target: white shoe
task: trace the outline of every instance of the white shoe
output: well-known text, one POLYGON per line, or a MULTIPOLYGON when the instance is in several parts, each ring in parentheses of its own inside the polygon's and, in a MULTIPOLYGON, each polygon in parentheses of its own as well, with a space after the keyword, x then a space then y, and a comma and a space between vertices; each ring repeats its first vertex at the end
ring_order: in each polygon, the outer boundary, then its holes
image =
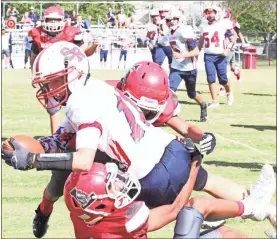
POLYGON ((208 108, 218 108, 220 106, 219 103, 220 102, 212 101, 212 103, 208 104, 208 108))
POLYGON ((226 95, 226 91, 224 87, 220 87, 219 95, 221 96, 225 96, 226 95))
POLYGON ((213 229, 222 225, 225 224, 225 220, 218 220, 220 221, 215 221, 211 222, 207 221, 203 221, 201 228, 204 229, 213 229))
POLYGON ((232 105, 234 100, 233 95, 233 93, 231 92, 226 94, 227 98, 227 103, 230 107, 232 105))
POLYGON ((244 218, 250 218, 253 220, 258 221, 262 221, 268 217, 270 212, 270 202, 276 189, 276 177, 272 166, 268 164, 265 164, 262 168, 258 179, 249 197, 242 201, 244 203, 245 207, 246 214, 241 217, 244 218))

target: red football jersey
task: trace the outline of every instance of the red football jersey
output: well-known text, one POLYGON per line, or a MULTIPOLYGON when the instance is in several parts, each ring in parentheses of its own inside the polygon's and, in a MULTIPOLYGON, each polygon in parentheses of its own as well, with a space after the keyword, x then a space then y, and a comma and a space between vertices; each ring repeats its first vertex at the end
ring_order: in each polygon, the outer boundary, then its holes
POLYGON ((72 214, 70 215, 73 223, 76 238, 81 238, 85 239, 94 238, 147 238, 148 219, 150 211, 146 206, 144 202, 136 201, 123 208, 117 210, 113 212, 108 216, 99 221, 93 225, 89 224, 84 220, 72 214))
MULTIPOLYGON (((169 91, 169 97, 167 100, 167 104, 163 111, 158 118, 153 124, 156 127, 162 126, 163 125, 171 118, 179 113, 180 109, 177 96, 171 91, 169 91)), ((120 91, 121 89, 121 83, 120 81, 112 80, 106 80, 106 84, 107 83, 112 86, 117 87, 120 91)))
POLYGON ((33 39, 33 43, 38 47, 39 52, 41 51, 48 46, 53 43, 61 41, 74 42, 76 39, 76 35, 77 35, 81 34, 80 29, 76 27, 69 26, 65 26, 63 30, 59 33, 53 37, 52 37, 46 33, 42 26, 40 26, 31 29, 28 34, 33 39))

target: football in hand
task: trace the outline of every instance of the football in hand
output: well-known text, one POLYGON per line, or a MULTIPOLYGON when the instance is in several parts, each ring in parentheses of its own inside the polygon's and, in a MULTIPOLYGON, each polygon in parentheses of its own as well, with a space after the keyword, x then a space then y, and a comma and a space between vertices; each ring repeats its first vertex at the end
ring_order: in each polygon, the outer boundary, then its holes
MULTIPOLYGON (((24 135, 17 135, 12 137, 23 146, 29 150, 29 152, 34 153, 44 153, 44 149, 39 141, 30 136, 24 135)), ((8 151, 14 151, 14 148, 10 141, 10 138, 2 142, 2 148, 8 151)))

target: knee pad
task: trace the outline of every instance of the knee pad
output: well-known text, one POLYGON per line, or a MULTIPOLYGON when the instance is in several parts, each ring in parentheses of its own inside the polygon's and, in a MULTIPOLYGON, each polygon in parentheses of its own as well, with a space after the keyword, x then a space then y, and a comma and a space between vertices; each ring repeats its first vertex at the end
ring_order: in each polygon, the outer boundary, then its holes
POLYGON ((199 211, 192 207, 184 207, 179 213, 177 217, 175 226, 174 231, 174 239, 193 238, 199 238, 200 234, 201 225, 202 225, 204 218, 203 219, 203 214, 199 212, 199 211))

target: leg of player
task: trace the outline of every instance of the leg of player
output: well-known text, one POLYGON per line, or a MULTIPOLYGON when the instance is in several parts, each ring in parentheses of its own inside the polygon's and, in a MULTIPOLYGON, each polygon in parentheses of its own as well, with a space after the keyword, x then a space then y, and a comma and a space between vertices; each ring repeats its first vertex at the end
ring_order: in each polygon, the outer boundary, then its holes
POLYGON ((193 99, 199 104, 200 108, 200 122, 204 122, 207 121, 207 105, 203 100, 202 95, 198 94, 196 91, 197 69, 187 72, 185 72, 184 77, 185 82, 187 91, 187 94, 190 99, 193 99))
POLYGON ((50 181, 44 191, 42 200, 38 207, 35 211, 36 215, 33 221, 33 233, 35 237, 39 238, 43 237, 46 233, 48 228, 48 223, 50 216, 52 212, 54 203, 63 195, 63 188, 66 180, 70 172, 56 171, 52 171, 52 175, 50 181))
POLYGON ((219 106, 219 104, 217 94, 216 79, 216 72, 215 61, 214 57, 217 57, 213 55, 209 55, 205 54, 204 56, 205 68, 207 77, 207 81, 209 85, 209 89, 211 94, 212 99, 212 103, 210 105, 209 103, 209 108, 218 108, 219 106))
POLYGON ((247 189, 242 185, 235 182, 224 177, 223 177, 209 173, 207 181, 205 186, 203 190, 204 191, 217 198, 221 198, 231 200, 241 200, 247 197, 249 193, 247 189), (224 190, 224 188, 229 188, 232 190, 224 190))
POLYGON ((120 54, 118 65, 118 70, 120 67, 120 63, 123 56, 123 49, 122 51, 121 49, 120 54))
POLYGON ((227 102, 228 105, 232 105, 234 100, 233 98, 233 94, 231 88, 231 82, 227 77, 227 58, 223 56, 220 56, 216 63, 216 67, 218 76, 219 82, 225 89, 226 90, 227 102))
POLYGON ((169 79, 169 87, 172 91, 176 92, 178 88, 180 83, 182 80, 182 76, 179 74, 183 73, 175 69, 171 68, 170 70, 169 79))
POLYGON ((127 50, 125 50, 124 53, 124 69, 126 69, 126 65, 127 55, 127 50))

